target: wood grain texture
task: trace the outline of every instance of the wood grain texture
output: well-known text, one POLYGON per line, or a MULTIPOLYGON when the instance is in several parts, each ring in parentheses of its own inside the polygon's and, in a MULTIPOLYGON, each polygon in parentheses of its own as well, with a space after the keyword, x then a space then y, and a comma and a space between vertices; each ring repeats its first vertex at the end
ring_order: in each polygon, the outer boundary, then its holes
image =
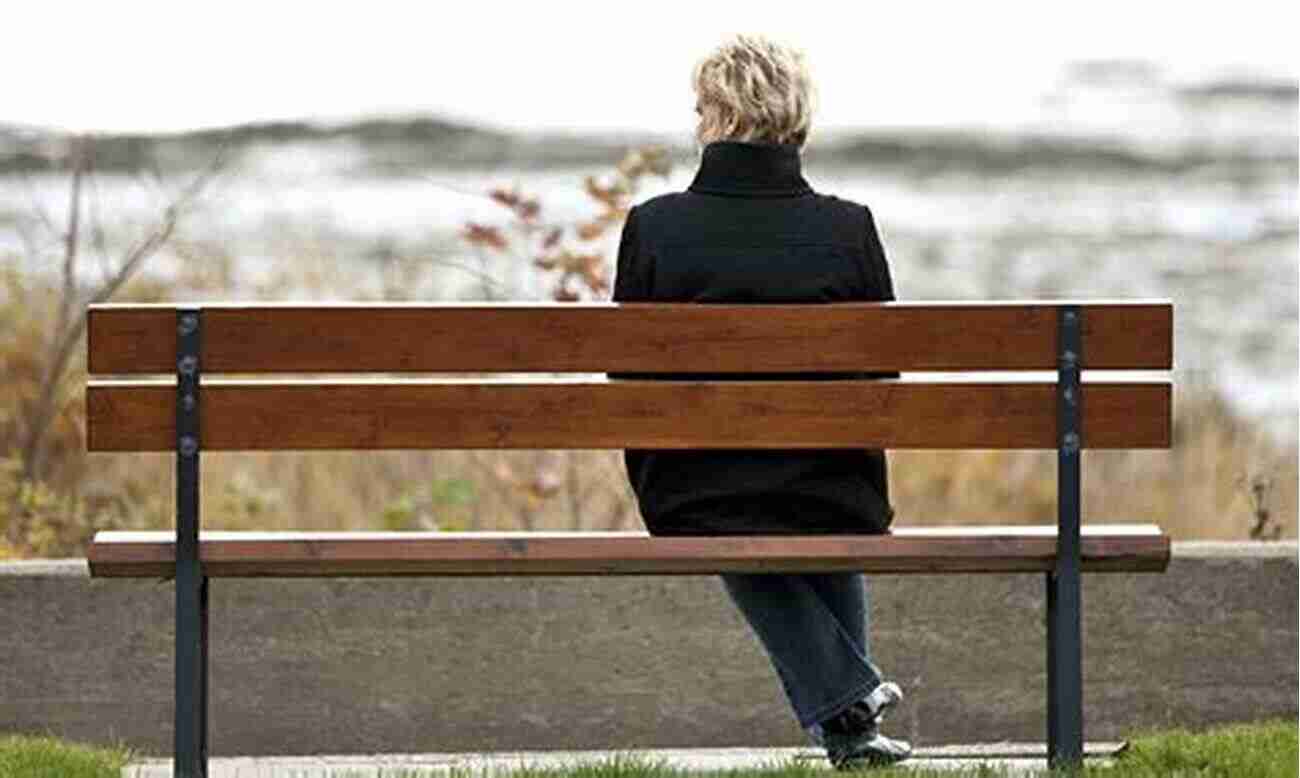
MULTIPOLYGON (((1171 369, 1172 363, 1173 304, 1167 300, 1118 301, 1060 300, 1056 301, 915 301, 802 305, 709 305, 656 303, 365 305, 212 304, 203 306, 202 366, 206 373, 455 372, 690 372, 1055 370, 1057 306, 1069 303, 1083 306, 1083 366, 1093 369, 1171 369)), ((103 304, 90 307, 88 327, 89 371, 94 374, 174 373, 176 326, 174 305, 103 304)))
MULTIPOLYGON (((860 571, 880 573, 967 573, 1042 572, 1052 569, 1056 552, 1056 530, 1052 526, 900 528, 890 535, 833 535, 654 537, 642 532, 514 532, 260 533, 200 531, 200 558, 204 574, 213 577, 258 577, 558 575, 659 575, 731 572, 805 572, 860 571)), ((1082 570, 1092 572, 1163 572, 1169 563, 1170 541, 1155 525, 1085 525, 1082 530, 1082 570)), ((92 577, 164 577, 174 574, 174 532, 97 532, 87 554, 92 577)))
MULTIPOLYGON (((908 380, 777 381, 404 381, 275 382, 205 381, 200 406, 203 450, 399 449, 838 448, 1034 449, 1056 448, 1056 382, 933 382, 908 380)), ((110 382, 91 382, 87 390, 87 437, 90 451, 164 451, 174 449, 174 385, 169 382, 110 382)), ((1142 383, 1086 382, 1082 392, 1082 443, 1085 448, 1166 448, 1170 445, 1171 385, 1166 381, 1142 383)))

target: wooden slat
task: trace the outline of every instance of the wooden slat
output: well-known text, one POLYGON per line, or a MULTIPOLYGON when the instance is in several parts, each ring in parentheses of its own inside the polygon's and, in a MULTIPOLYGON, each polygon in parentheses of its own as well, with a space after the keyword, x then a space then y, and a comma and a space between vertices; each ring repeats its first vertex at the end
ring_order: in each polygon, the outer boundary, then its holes
MULTIPOLYGON (((201 531, 199 552, 204 574, 215 577, 254 577, 562 575, 706 574, 724 572, 825 572, 858 570, 879 573, 982 573, 1047 571, 1052 568, 1056 546, 1055 527, 1004 527, 898 528, 891 536, 841 535, 653 537, 641 532, 506 532, 260 533, 201 531)), ((1082 570, 1092 572, 1161 572, 1168 566, 1170 541, 1155 525, 1086 525, 1082 531, 1082 570)), ((174 532, 98 532, 87 554, 92 577, 164 577, 174 574, 174 532)))
MULTIPOLYGON (((206 450, 418 449, 799 448, 850 448, 855 447, 963 449, 1056 448, 1056 383, 1051 381, 987 382, 963 381, 939 382, 904 379, 821 381, 472 381, 204 382, 201 406, 202 448, 206 450)), ((93 382, 87 387, 89 451, 162 451, 174 449, 174 386, 170 381, 149 382, 93 382)), ((1170 445, 1171 385, 1167 380, 1141 383, 1084 382, 1082 396, 1082 441, 1084 448, 1164 448, 1170 445)))
MULTIPOLYGON (((205 304, 202 347, 204 372, 262 373, 277 372, 629 372, 934 371, 1055 369, 1057 305, 1082 304, 1084 368, 1169 370, 1172 366, 1173 306, 1169 300, 1111 301, 1047 301, 838 303, 817 305, 582 304, 341 305, 205 304)), ((91 305, 88 325, 89 371, 94 374, 172 373, 175 369, 175 305, 91 305)))

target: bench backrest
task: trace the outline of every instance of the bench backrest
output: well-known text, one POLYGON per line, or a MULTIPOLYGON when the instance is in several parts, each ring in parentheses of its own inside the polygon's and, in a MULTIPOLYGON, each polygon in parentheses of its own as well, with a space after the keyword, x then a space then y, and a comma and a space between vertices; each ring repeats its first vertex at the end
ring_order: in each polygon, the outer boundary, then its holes
MULTIPOLYGON (((91 451, 160 451, 176 449, 177 382, 157 374, 203 375, 199 414, 203 450, 403 449, 408 448, 588 449, 599 448, 826 448, 1047 449, 1059 447, 1057 378, 1022 371, 1058 371, 1062 313, 1078 315, 1082 353, 1068 357, 1085 370, 1166 371, 1172 368, 1173 305, 1169 300, 836 303, 807 305, 585 304, 329 304, 95 305, 90 310, 88 332, 88 385, 87 441, 91 451), (754 373, 904 371, 902 379, 862 381, 764 380, 615 380, 586 376, 414 376, 420 373, 754 373), (180 333, 187 333, 198 350, 178 365, 180 333), (382 376, 339 378, 336 373, 378 373, 382 376), (252 378, 211 378, 215 374, 240 374, 252 378)), ((1171 428, 1171 384, 1166 376, 1122 376, 1083 382, 1079 406, 1080 448, 1168 448, 1171 428)))

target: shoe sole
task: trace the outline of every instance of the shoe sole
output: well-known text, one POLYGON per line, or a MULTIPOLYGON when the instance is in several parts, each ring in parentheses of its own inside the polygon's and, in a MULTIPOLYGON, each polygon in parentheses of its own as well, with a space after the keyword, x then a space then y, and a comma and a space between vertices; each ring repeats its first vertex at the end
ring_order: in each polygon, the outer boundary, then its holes
POLYGON ((866 768, 872 769, 895 765, 905 761, 910 758, 910 754, 903 756, 887 756, 857 757, 833 766, 834 770, 841 772, 855 771, 866 768))
POLYGON ((909 748, 906 753, 901 754, 893 752, 867 749, 845 758, 832 762, 832 766, 837 770, 851 770, 866 767, 881 767, 899 763, 910 758, 913 751, 909 748))
MULTIPOLYGON (((874 722, 877 727, 881 724, 885 713, 901 702, 904 696, 901 689, 897 683, 890 681, 886 681, 879 685, 863 699, 867 699, 879 692, 883 692, 883 698, 874 714, 874 722)), ((821 746, 825 745, 824 739, 815 735, 811 735, 814 742, 821 746)))

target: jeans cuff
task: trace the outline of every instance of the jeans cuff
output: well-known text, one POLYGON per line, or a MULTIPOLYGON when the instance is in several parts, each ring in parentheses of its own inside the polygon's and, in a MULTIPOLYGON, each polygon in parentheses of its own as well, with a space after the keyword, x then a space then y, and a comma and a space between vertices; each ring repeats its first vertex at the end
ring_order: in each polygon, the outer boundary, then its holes
POLYGON ((832 717, 846 709, 855 702, 870 694, 882 681, 878 679, 867 681, 834 701, 814 712, 807 723, 800 722, 800 726, 820 742, 820 722, 832 717))

